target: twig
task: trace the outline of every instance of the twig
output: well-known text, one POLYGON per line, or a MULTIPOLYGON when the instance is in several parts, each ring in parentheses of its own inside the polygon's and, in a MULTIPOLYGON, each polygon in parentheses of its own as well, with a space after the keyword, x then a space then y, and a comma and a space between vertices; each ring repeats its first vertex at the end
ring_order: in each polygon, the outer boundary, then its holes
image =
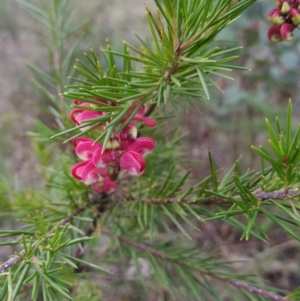
POLYGON ((148 246, 134 242, 129 239, 125 237, 120 236, 116 236, 115 234, 110 231, 106 229, 102 229, 101 232, 102 233, 105 235, 112 237, 114 236, 120 241, 136 249, 140 250, 144 252, 150 253, 162 259, 166 259, 167 258, 165 254, 163 253, 148 247, 148 246))
POLYGON ((157 205, 176 204, 187 204, 191 205, 196 204, 203 204, 207 205, 214 204, 231 204, 233 203, 228 200, 219 198, 215 198, 206 200, 201 199, 203 200, 192 201, 187 199, 183 199, 171 198, 166 200, 156 199, 145 200, 145 202, 150 204, 157 205))
MULTIPOLYGON (((148 203, 155 205, 176 204, 188 204, 192 205, 196 203, 199 204, 207 205, 220 204, 231 204, 233 203, 229 200, 221 198, 202 199, 195 201, 185 199, 171 198, 167 200, 154 199, 146 200, 144 201, 148 203)), ((287 197, 295 196, 295 195, 299 194, 299 189, 295 188, 297 189, 284 190, 280 190, 271 192, 263 192, 253 193, 253 197, 254 195, 258 200, 262 201, 267 200, 282 200, 286 198, 287 197)), ((236 197, 237 201, 242 199, 240 197, 236 197)))
MULTIPOLYGON (((243 289, 255 295, 260 296, 271 299, 277 301, 289 301, 290 299, 269 291, 264 290, 236 280, 223 278, 213 274, 207 274, 212 277, 228 283, 231 285, 241 289, 243 289)), ((111 237, 115 237, 121 242, 141 251, 149 253, 153 255, 162 259, 170 260, 171 261, 175 261, 180 264, 179 260, 169 258, 162 252, 153 249, 143 244, 134 242, 129 239, 125 237, 120 236, 116 236, 110 231, 106 229, 101 229, 103 234, 111 237)))
POLYGON ((267 291, 247 284, 240 281, 235 280, 231 279, 217 278, 219 279, 226 282, 235 287, 237 287, 245 290, 255 295, 265 297, 263 298, 268 298, 277 301, 287 301, 291 300, 285 297, 272 292, 267 291))

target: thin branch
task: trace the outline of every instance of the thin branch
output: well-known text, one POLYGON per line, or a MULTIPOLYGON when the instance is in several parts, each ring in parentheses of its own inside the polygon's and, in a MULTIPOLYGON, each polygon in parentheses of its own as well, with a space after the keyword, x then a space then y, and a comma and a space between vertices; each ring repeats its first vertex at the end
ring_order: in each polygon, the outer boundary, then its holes
MULTIPOLYGON (((193 201, 186 199, 171 198, 167 200, 155 199, 145 200, 147 203, 155 205, 178 204, 189 204, 191 205, 196 203, 199 204, 207 205, 222 204, 231 204, 233 203, 229 200, 221 198, 202 199, 196 200, 198 201, 193 201)), ((295 188, 297 189, 284 190, 280 190, 271 192, 261 192, 253 193, 253 197, 254 195, 258 200, 262 201, 269 200, 282 200, 288 197, 291 197, 296 195, 299 194, 299 189, 295 188)), ((240 197, 236 197, 237 201, 242 199, 240 197)))
POLYGON ((286 190, 282 190, 270 192, 262 192, 255 194, 254 195, 259 199, 263 201, 264 200, 270 199, 271 200, 280 200, 285 198, 288 197, 297 195, 299 193, 299 189, 295 188, 296 189, 286 190))
POLYGON ((202 200, 193 201, 186 199, 171 198, 166 200, 159 199, 155 199, 145 200, 145 202, 150 204, 157 205, 177 204, 187 204, 191 205, 196 204, 203 204, 207 205, 214 204, 231 204, 233 203, 228 200, 219 198, 215 198, 206 200, 200 199, 202 200))
POLYGON ((167 258, 165 254, 163 253, 148 247, 148 246, 134 242, 129 239, 125 237, 120 236, 116 236, 115 234, 110 231, 106 229, 102 229, 101 232, 102 233, 105 235, 112 237, 116 237, 119 241, 124 243, 134 248, 144 252, 152 254, 162 259, 166 259, 167 258))
POLYGON ((219 279, 226 282, 235 287, 237 287, 241 289, 243 289, 255 295, 265 297, 263 298, 268 298, 277 301, 288 301, 292 299, 287 299, 287 298, 277 294, 263 290, 258 288, 236 280, 231 279, 217 278, 219 279))
MULTIPOLYGON (((277 301, 289 301, 290 299, 269 291, 264 290, 242 282, 236 280, 224 278, 213 274, 207 274, 212 277, 225 282, 229 283, 229 284, 238 288, 243 289, 255 295, 260 296, 271 299, 277 301)), ((164 259, 172 261, 176 261, 176 263, 180 264, 180 261, 175 259, 169 258, 164 253, 151 248, 150 247, 140 243, 137 243, 125 237, 121 236, 117 236, 113 233, 105 228, 100 231, 105 235, 112 237, 116 237, 119 241, 138 250, 148 253, 160 258, 160 259, 164 259)))

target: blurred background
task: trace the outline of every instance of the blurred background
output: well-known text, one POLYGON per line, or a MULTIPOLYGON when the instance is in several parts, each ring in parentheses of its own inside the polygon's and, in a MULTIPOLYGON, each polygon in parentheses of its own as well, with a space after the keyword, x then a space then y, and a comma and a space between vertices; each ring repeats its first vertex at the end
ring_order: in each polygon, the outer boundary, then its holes
MULTIPOLYGON (((230 74, 235 80, 216 79, 225 93, 211 90, 211 98, 206 104, 194 102, 198 110, 182 108, 178 113, 179 122, 182 132, 187 133, 183 144, 187 154, 186 167, 192 167, 193 178, 200 180, 209 173, 207 150, 211 150, 218 168, 223 167, 225 172, 242 154, 241 165, 242 170, 259 168, 259 159, 250 149, 250 145, 267 144, 265 125, 265 117, 274 122, 276 114, 284 121, 289 97, 293 100, 295 126, 299 123, 300 103, 299 97, 300 61, 300 33, 295 30, 295 38, 292 42, 272 44, 267 40, 267 31, 270 26, 266 19, 267 12, 275 6, 275 1, 257 1, 237 21, 219 35, 216 44, 224 46, 242 46, 236 64, 247 67, 250 71, 235 71, 230 74)), ((38 67, 46 73, 51 73, 49 53, 49 44, 52 38, 50 31, 31 16, 20 2, 9 0, 0 0, 0 170, 0 175, 7 181, 15 182, 22 189, 40 185, 38 172, 39 164, 35 157, 30 138, 25 134, 29 131, 34 131, 34 120, 39 119, 48 125, 54 121, 42 110, 49 105, 49 101, 35 83, 36 79, 27 64, 38 67)), ((213 244, 221 244, 222 258, 228 260, 241 260, 237 264, 237 270, 241 270, 245 273, 257 273, 269 281, 270 285, 291 291, 300 285, 300 245, 288 237, 280 230, 272 230, 270 222, 262 222, 262 226, 269 231, 270 243, 263 243, 252 239, 248 242, 238 240, 241 234, 227 225, 216 223, 204 224, 198 240, 205 246, 213 244)), ((72 66, 76 58, 81 58, 91 47, 97 53, 108 37, 112 47, 121 48, 123 39, 140 46, 132 31, 137 33, 143 38, 149 35, 143 4, 153 8, 153 1, 126 0, 126 6, 123 0, 91 0, 87 1, 71 0, 73 13, 70 17, 70 24, 79 24, 68 37, 66 46, 78 43, 70 60, 72 66)), ((28 2, 38 5, 45 5, 45 1, 32 0, 28 2)), ((49 91, 58 97, 58 91, 49 91)))

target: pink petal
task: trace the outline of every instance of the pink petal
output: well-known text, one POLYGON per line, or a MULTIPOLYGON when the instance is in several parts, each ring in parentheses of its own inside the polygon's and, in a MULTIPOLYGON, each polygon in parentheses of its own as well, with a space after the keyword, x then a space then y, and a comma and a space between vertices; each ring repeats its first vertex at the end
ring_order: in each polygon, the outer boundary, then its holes
POLYGON ((77 122, 81 125, 84 121, 91 119, 97 118, 102 116, 102 113, 91 111, 83 111, 83 112, 78 114, 75 118, 77 122))
POLYGON ((113 157, 112 156, 111 151, 108 150, 104 151, 101 155, 102 149, 103 148, 99 148, 93 153, 93 157, 92 159, 95 166, 99 168, 106 168, 108 164, 112 162, 113 161, 113 157))
POLYGON ((72 167, 71 172, 73 176, 74 177, 79 180, 82 180, 82 174, 85 167, 89 162, 90 161, 84 161, 77 163, 72 167))
POLYGON ((107 170, 106 168, 102 169, 98 168, 94 165, 92 161, 89 161, 84 168, 82 172, 82 180, 86 185, 90 185, 95 183, 102 179, 102 175, 103 176, 107 174, 107 170))
POLYGON ((300 4, 300 0, 297 0, 293 3, 293 7, 297 9, 299 9, 300 4))
POLYGON ((288 41, 292 40, 294 36, 293 33, 292 33, 295 28, 296 27, 291 24, 286 23, 282 25, 281 25, 280 29, 280 33, 282 38, 284 41, 288 41))
POLYGON ((102 149, 102 147, 100 144, 96 143, 95 145, 93 140, 91 141, 83 141, 78 144, 76 148, 76 154, 80 159, 85 160, 92 159, 93 155, 96 150, 100 149, 100 153, 102 149))
POLYGON ((75 109, 71 111, 70 114, 70 118, 76 125, 80 125, 79 124, 77 120, 78 113, 79 114, 83 111, 80 109, 75 109))
POLYGON ((298 9, 294 8, 292 8, 290 12, 290 14, 292 17, 293 26, 294 25, 299 25, 300 23, 300 15, 298 11, 298 9))
POLYGON ((154 150, 155 146, 154 142, 151 138, 147 137, 142 137, 138 138, 128 146, 127 150, 135 152, 141 155, 142 156, 144 156, 150 153, 154 150))
POLYGON ((142 156, 139 154, 135 152, 131 151, 127 151, 121 156, 120 163, 120 167, 128 172, 130 175, 137 176, 142 174, 145 168, 145 162, 142 156))

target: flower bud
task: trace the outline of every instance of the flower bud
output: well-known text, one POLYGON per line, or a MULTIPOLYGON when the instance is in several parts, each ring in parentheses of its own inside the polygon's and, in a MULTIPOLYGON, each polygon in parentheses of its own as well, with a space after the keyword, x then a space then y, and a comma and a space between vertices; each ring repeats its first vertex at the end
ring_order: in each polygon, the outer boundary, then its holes
POLYGON ((282 25, 281 25, 280 29, 280 33, 282 40, 287 41, 289 41, 293 39, 294 37, 293 33, 292 33, 295 28, 296 27, 291 24, 286 23, 282 25))
POLYGON ((280 26, 273 25, 269 28, 268 33, 268 39, 273 42, 278 42, 282 41, 282 39, 280 31, 280 26))
POLYGON ((294 25, 296 26, 300 24, 300 15, 297 9, 296 8, 292 8, 290 12, 291 16, 292 16, 292 20, 293 24, 294 25))
POLYGON ((298 10, 299 12, 300 4, 300 0, 296 0, 293 4, 293 8, 299 9, 298 10))
POLYGON ((273 12, 272 16, 272 20, 271 22, 276 25, 281 25, 285 22, 285 18, 284 17, 279 9, 275 9, 277 10, 273 12))
POLYGON ((269 21, 274 24, 276 25, 280 25, 284 23, 285 22, 285 18, 283 17, 280 9, 273 9, 269 11, 268 16, 267 16, 269 21))
POLYGON ((286 14, 288 14, 289 13, 291 9, 291 5, 290 5, 289 1, 283 1, 281 8, 281 13, 286 14))
POLYGON ((281 11, 279 9, 275 8, 276 9, 272 9, 268 12, 267 17, 270 22, 273 23, 273 13, 278 10, 281 11))

